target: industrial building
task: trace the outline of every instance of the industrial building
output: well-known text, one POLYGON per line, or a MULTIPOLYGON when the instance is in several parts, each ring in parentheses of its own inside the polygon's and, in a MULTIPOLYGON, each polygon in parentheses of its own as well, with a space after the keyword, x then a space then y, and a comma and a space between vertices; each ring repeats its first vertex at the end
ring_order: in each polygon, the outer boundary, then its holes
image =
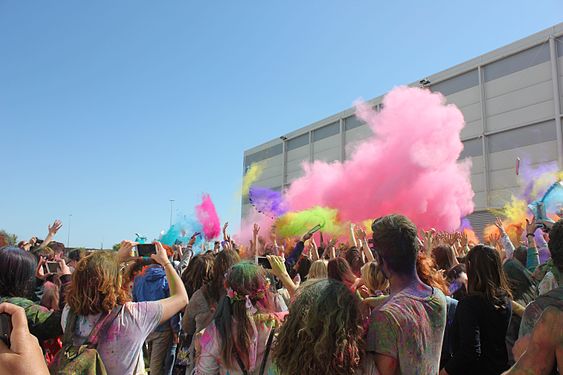
MULTIPOLYGON (((424 77, 409 86, 427 86, 430 90, 440 92, 447 98, 447 102, 457 105, 465 117, 466 125, 460 135, 465 148, 459 158, 472 158, 471 181, 474 192, 475 212, 468 217, 479 235, 484 225, 492 222, 493 218, 487 209, 500 207, 510 199, 511 194, 519 192, 515 166, 516 157, 528 160, 534 165, 557 160, 561 167, 563 163, 563 139, 561 126, 563 99, 563 22, 552 27, 443 71, 424 77)), ((244 171, 254 162, 264 162, 264 172, 255 184, 273 189, 280 190, 302 175, 301 165, 303 161, 323 160, 329 162, 337 160, 346 160, 355 144, 372 133, 367 126, 355 118, 353 107, 304 127, 287 133, 275 139, 245 151, 244 156, 244 171)), ((381 104, 383 95, 368 101, 376 110, 381 104)), ((242 212, 243 216, 251 206, 243 201, 242 212)))

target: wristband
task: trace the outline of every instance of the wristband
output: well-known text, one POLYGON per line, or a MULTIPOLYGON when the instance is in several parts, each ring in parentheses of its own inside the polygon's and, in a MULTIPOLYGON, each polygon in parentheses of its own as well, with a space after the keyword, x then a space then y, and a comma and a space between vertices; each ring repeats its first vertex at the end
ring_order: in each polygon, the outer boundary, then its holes
POLYGON ((167 262, 162 266, 165 267, 168 265, 172 265, 172 263, 171 262, 167 262))
POLYGON ((525 236, 527 237, 531 236, 535 236, 533 233, 529 233, 525 236))

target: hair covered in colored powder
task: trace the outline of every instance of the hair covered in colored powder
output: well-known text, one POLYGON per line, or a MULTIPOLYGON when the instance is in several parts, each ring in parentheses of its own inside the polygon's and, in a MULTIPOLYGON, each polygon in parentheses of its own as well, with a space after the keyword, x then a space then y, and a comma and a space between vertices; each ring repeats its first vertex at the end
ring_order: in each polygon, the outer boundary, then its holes
POLYGON ((198 219, 202 226, 204 235, 207 240, 210 240, 219 236, 221 230, 221 226, 219 218, 214 204, 208 194, 203 194, 201 204, 197 205, 195 208, 196 215, 198 219))
POLYGON ((374 134, 358 146, 348 161, 328 163, 320 161, 304 164, 304 176, 294 181, 285 195, 292 211, 304 210, 315 206, 328 207, 338 210, 342 221, 359 222, 368 218, 393 213, 400 213, 408 216, 422 229, 454 230, 460 226, 460 218, 474 212, 473 193, 470 181, 470 160, 458 161, 463 146, 460 140, 460 132, 464 125, 463 115, 455 105, 446 105, 444 95, 417 88, 400 87, 393 90, 384 98, 382 111, 377 113, 364 103, 357 104, 357 116, 367 122, 374 134))
POLYGON ((253 368, 256 360, 256 349, 253 343, 256 339, 253 334, 253 326, 250 320, 252 317, 247 306, 248 300, 257 313, 273 314, 273 298, 265 272, 263 268, 251 262, 242 262, 233 265, 227 273, 224 285, 228 288, 227 298, 223 298, 218 307, 214 320, 221 342, 221 359, 227 368, 236 368, 237 364, 234 358, 234 351, 238 352, 243 362, 247 368, 253 368))

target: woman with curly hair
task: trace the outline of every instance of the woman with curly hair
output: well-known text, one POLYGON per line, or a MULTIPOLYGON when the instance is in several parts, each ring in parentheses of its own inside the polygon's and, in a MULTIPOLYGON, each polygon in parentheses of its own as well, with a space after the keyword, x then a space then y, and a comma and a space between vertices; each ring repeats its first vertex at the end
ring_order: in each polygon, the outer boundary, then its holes
POLYGON ((196 374, 205 375, 267 374, 271 372, 269 364, 269 351, 273 338, 273 329, 278 322, 274 310, 274 296, 271 290, 269 281, 263 268, 255 264, 247 262, 242 262, 231 267, 225 278, 226 296, 221 299, 214 320, 205 330, 200 340, 201 350, 197 363, 196 374))
POLYGON ((280 330, 272 351, 274 364, 281 374, 288 375, 320 374, 343 375, 358 374, 361 370, 360 359, 363 353, 362 342, 363 329, 359 301, 355 296, 343 283, 328 279, 308 281, 302 285, 293 304, 289 307, 289 313, 280 330))
MULTIPOLYGON (((124 375, 144 373, 144 363, 142 353, 142 346, 148 335, 159 325, 165 322, 184 308, 189 300, 182 282, 168 258, 167 253, 160 243, 156 243, 156 254, 151 255, 152 259, 165 269, 170 291, 170 297, 157 301, 133 303, 129 301, 129 294, 122 286, 121 263, 129 258, 134 243, 123 241, 117 255, 113 252, 97 251, 79 261, 73 274, 67 297, 67 302, 62 315, 62 326, 64 330, 73 329, 73 340, 75 344, 82 344, 87 340, 93 328, 103 319, 108 318, 107 328, 101 334, 97 349, 109 375, 124 375)), ((58 369, 56 360, 53 371, 58 369)), ((64 355, 65 349, 60 352, 64 355)))

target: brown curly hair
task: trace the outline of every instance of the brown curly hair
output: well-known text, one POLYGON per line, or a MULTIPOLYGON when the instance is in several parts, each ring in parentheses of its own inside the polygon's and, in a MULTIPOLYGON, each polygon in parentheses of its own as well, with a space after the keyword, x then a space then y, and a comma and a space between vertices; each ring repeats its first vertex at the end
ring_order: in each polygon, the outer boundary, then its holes
POLYGON ((363 333, 360 309, 358 300, 343 283, 329 279, 307 281, 301 288, 294 302, 289 309, 289 314, 281 327, 272 352, 274 362, 282 374, 287 375, 316 374, 353 375, 359 366, 363 347, 362 337, 363 333))
POLYGON ((117 305, 121 305, 130 300, 126 291, 121 288, 122 278, 120 270, 120 266, 115 257, 115 252, 103 251, 96 251, 79 261, 72 276, 72 280, 67 293, 66 301, 71 309, 78 315, 88 315, 111 311, 117 305))

